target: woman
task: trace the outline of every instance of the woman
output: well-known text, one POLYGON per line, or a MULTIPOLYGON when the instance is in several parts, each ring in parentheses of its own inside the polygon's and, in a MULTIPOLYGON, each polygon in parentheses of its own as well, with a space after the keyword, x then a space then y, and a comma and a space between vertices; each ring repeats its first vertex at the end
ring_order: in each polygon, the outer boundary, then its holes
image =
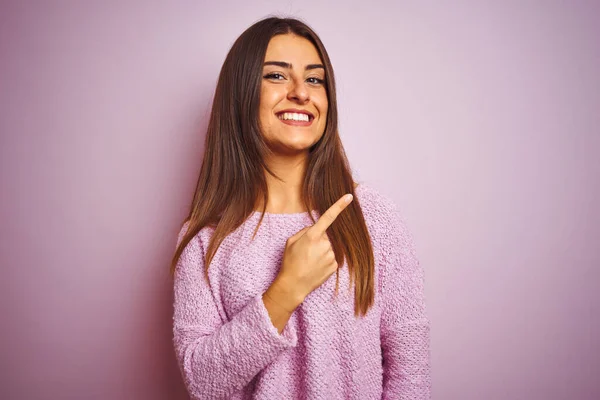
POLYGON ((430 397, 429 326, 423 298, 423 274, 415 254, 413 242, 393 201, 367 185, 354 183, 337 129, 337 108, 333 68, 321 40, 307 25, 295 19, 268 18, 255 23, 236 40, 226 58, 219 77, 207 133, 204 158, 190 213, 182 228, 171 267, 174 274, 174 347, 184 381, 192 398, 265 399, 421 399, 430 397))

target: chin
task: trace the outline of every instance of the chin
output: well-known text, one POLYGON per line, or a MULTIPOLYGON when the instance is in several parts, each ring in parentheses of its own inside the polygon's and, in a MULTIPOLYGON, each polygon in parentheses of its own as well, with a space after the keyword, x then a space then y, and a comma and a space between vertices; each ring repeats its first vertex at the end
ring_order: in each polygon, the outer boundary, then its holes
POLYGON ((288 140, 283 142, 287 143, 292 146, 299 147, 309 147, 316 143, 317 142, 319 138, 315 135, 310 135, 312 136, 308 137, 297 138, 297 140, 291 140, 293 141, 288 140))
POLYGON ((284 141, 280 141, 277 147, 281 149, 285 152, 307 152, 314 143, 310 141, 302 141, 294 142, 284 141))

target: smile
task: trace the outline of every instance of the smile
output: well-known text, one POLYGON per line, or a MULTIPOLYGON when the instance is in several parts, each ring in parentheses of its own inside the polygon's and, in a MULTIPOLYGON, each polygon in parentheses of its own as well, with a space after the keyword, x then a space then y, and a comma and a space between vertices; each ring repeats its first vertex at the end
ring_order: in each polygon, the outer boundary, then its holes
POLYGON ((310 121, 310 117, 306 114, 300 113, 282 113, 277 117, 282 120, 306 121, 310 121))
POLYGON ((314 118, 310 115, 305 113, 289 112, 282 112, 277 115, 278 119, 284 123, 288 125, 299 126, 310 126, 314 118))

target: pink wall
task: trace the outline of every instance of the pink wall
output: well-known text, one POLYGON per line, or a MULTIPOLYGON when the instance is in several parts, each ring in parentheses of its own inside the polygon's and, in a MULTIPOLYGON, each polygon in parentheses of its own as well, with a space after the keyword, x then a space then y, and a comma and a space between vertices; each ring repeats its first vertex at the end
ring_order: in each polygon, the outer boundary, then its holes
POLYGON ((537 2, 456 3, 451 7, 392 1, 349 4, 306 0, 302 2, 247 1, 191 2, 167 5, 154 2, 36 2, 3 1, 0 10, 0 69, 1 277, 0 399, 184 399, 185 395, 171 348, 171 287, 167 271, 179 224, 186 212, 199 167, 208 107, 220 66, 231 43, 251 23, 273 11, 301 17, 313 25, 329 49, 339 81, 341 133, 358 179, 372 183, 401 203, 415 237, 426 274, 426 289, 432 325, 434 399, 600 399, 600 210, 600 55, 599 4, 537 2))

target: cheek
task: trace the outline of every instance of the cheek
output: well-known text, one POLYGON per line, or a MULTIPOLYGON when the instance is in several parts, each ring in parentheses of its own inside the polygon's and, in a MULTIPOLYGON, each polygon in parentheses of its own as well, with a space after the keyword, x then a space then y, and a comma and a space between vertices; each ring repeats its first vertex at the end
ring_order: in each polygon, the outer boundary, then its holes
POLYGON ((269 137, 271 136, 276 122, 272 119, 270 110, 266 108, 261 108, 259 115, 259 122, 261 134, 264 136, 269 137))
POLYGON ((326 96, 320 100, 317 106, 319 110, 320 118, 319 124, 321 125, 325 125, 327 119, 328 109, 328 101, 326 96))
POLYGON ((281 89, 277 90, 279 88, 263 88, 261 91, 261 108, 269 109, 273 110, 276 105, 280 102, 282 98, 285 98, 285 94, 283 94, 281 89))
POLYGON ((271 123, 270 120, 273 115, 273 112, 275 103, 273 97, 273 93, 262 90, 261 95, 259 109, 259 117, 263 125, 267 126, 271 123))
POLYGON ((328 108, 328 100, 327 95, 325 91, 320 91, 314 95, 313 98, 313 102, 319 111, 320 115, 322 116, 326 116, 328 108))

